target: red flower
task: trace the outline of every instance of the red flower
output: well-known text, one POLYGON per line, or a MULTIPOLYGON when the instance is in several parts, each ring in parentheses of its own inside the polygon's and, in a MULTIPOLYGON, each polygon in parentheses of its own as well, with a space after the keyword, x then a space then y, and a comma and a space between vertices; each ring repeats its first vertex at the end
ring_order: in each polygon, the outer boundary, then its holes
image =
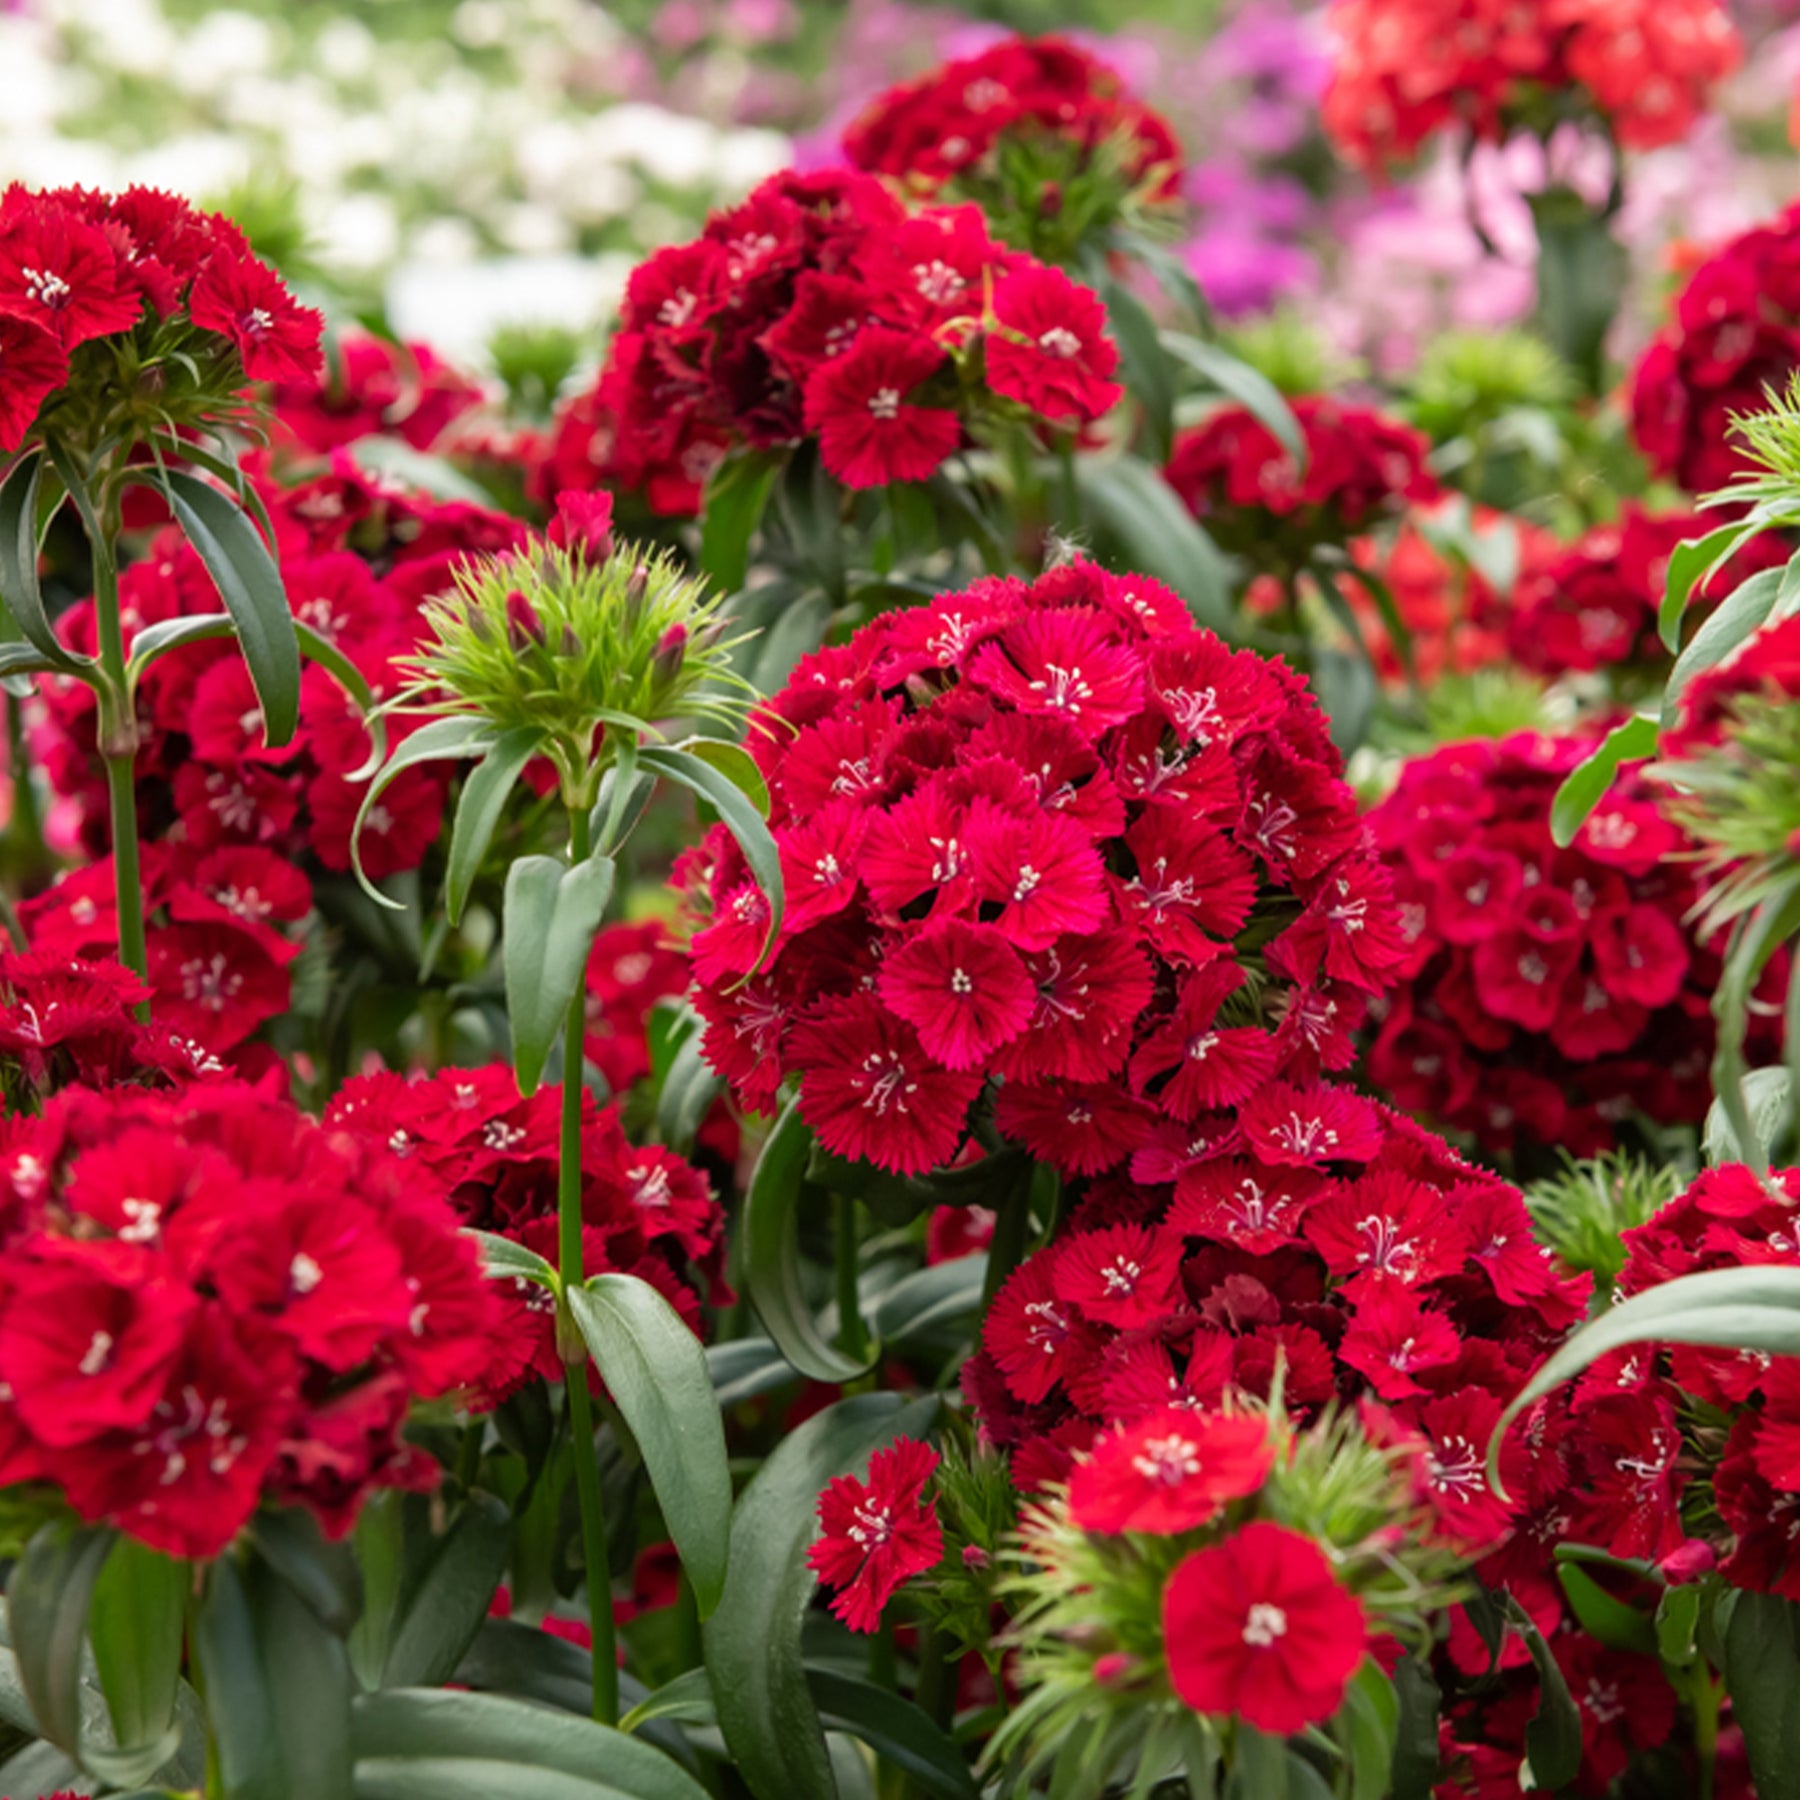
POLYGON ((805 423, 819 433, 821 454, 827 469, 852 488, 928 479, 962 441, 962 423, 954 410, 914 404, 908 396, 944 364, 945 354, 927 338, 873 327, 860 333, 852 347, 838 358, 821 364, 806 382, 805 423))
POLYGON ((1058 1297, 1079 1306, 1088 1317, 1106 1325, 1127 1330, 1165 1316, 1173 1303, 1183 1247, 1176 1236, 1140 1225, 1124 1224, 1081 1233, 1069 1239, 1055 1265, 1053 1287, 1058 1297))
POLYGON ((987 377, 993 390, 1062 425, 1082 425, 1096 420, 1116 402, 1122 389, 1109 379, 1118 362, 1118 352, 1106 335, 1106 311, 1097 296, 1055 268, 1029 264, 1006 276, 995 288, 992 305, 999 328, 986 337, 987 377))
POLYGON ((1199 1712, 1240 1717, 1261 1731, 1288 1736, 1333 1715, 1367 1649, 1367 1626, 1360 1603, 1338 1583, 1322 1550, 1309 1537, 1259 1520, 1217 1545, 1195 1551, 1176 1568, 1163 1595, 1163 1631, 1171 1681, 1179 1698, 1199 1712))
POLYGON ((28 318, 0 311, 0 454, 17 449, 35 421, 42 402, 68 378, 69 366, 67 356, 54 333, 28 318))
POLYGON ((925 1049, 949 1070, 983 1068, 994 1051, 1017 1036, 1032 1017, 1037 994, 1021 959, 998 927, 948 918, 913 937, 883 963, 877 991, 890 1010, 914 1026, 925 1049))
POLYGON ((1106 1534, 1127 1532, 1178 1533, 1208 1523, 1227 1501, 1257 1491, 1274 1459, 1264 1418, 1209 1415, 1174 1406, 1133 1421, 1130 1425, 1099 1437, 1085 1460, 1077 1462, 1070 1483, 1070 1518, 1082 1530, 1106 1534))
POLYGON ((197 325, 230 339, 238 351, 246 375, 253 380, 308 379, 317 367, 323 320, 317 312, 299 305, 276 273, 252 255, 222 251, 212 256, 196 278, 189 300, 189 314, 197 325))
POLYGON ((103 232, 52 196, 29 196, 13 188, 0 209, 0 312, 27 319, 49 332, 66 351, 92 338, 128 330, 139 317, 143 301, 134 287, 122 279, 117 256, 103 232))
POLYGON ((940 1459, 928 1445, 905 1438, 871 1457, 867 1482, 846 1475, 830 1482, 818 1501, 821 1535, 808 1552, 808 1562, 825 1584, 837 1590, 830 1605, 835 1615, 854 1631, 875 1632, 888 1600, 910 1579, 935 1565, 943 1551, 942 1531, 932 1502, 924 1497, 924 1489, 940 1459))

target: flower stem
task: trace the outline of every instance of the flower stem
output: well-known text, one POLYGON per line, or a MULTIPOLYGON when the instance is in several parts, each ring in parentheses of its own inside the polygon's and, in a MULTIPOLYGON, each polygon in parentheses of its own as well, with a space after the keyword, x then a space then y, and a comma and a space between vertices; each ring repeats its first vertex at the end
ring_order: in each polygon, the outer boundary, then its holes
MULTIPOLYGON (((128 689, 118 589, 118 573, 112 542, 104 540, 91 546, 101 684, 98 689, 99 729, 98 747, 106 768, 114 859, 119 960, 141 979, 148 975, 135 798, 136 719, 128 689)), ((140 1007, 140 1017, 148 1017, 147 1007, 140 1007)))
MULTIPOLYGON (((615 1726, 619 1716, 618 1678, 606 1525, 595 1447, 592 1402, 588 1387, 588 1354, 577 1333, 565 1330, 566 1387, 592 1635, 592 1690, 594 1719, 615 1726)), ((586 982, 578 982, 569 1007, 564 1032, 558 1186, 559 1272, 565 1293, 584 1282, 582 1238, 582 1111, 586 1009, 586 982)), ((577 806, 569 811, 571 867, 585 861, 590 851, 588 814, 577 806)))
POLYGON ((1007 1276, 1024 1259, 1029 1233, 1034 1169, 1028 1168, 1011 1186, 999 1205, 989 1250, 983 1297, 984 1315, 1007 1276))
POLYGON ((841 1347, 848 1356, 859 1359, 867 1353, 868 1339, 861 1313, 859 1296, 860 1248, 855 1200, 839 1195, 836 1199, 835 1242, 835 1270, 841 1347))

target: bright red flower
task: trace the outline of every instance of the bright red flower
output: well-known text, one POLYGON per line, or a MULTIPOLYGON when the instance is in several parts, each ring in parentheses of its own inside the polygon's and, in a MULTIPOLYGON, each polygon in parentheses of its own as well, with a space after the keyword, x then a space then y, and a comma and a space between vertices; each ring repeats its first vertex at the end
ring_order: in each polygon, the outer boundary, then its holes
POLYGON ((861 332, 848 352, 817 367, 806 383, 805 424, 819 434, 821 454, 827 469, 850 487, 861 488, 928 479, 962 441, 962 424, 955 410, 916 404, 909 396, 945 363, 945 353, 927 338, 872 327, 861 332))
POLYGON ((986 339, 986 376, 994 391, 1061 425, 1084 425, 1097 419, 1115 403, 1122 390, 1110 377, 1118 362, 1118 352, 1105 333, 1107 314, 1097 295, 1054 268, 1029 264, 1009 274, 996 285, 991 306, 999 328, 989 330, 986 339))
POLYGON ((29 318, 0 312, 0 454, 17 449, 35 421, 42 402, 68 378, 68 355, 53 332, 29 318))
POLYGON ((1258 1416, 1232 1417, 1173 1407, 1134 1420, 1130 1425, 1099 1437, 1086 1459, 1077 1462, 1070 1481, 1070 1518, 1082 1530, 1105 1534, 1128 1532, 1173 1534, 1199 1527, 1215 1517, 1225 1502, 1257 1491, 1275 1457, 1266 1419, 1258 1416))
POLYGON ((947 918, 910 939, 883 962, 877 989, 885 1006, 917 1029, 922 1046, 948 1070, 968 1070, 985 1066, 992 1053, 1018 1035, 1031 1018, 1037 995, 1023 962, 999 927, 947 918))
POLYGON ((940 1459, 928 1445, 904 1438, 871 1457, 867 1481, 845 1476, 831 1480, 817 1502, 821 1534, 808 1551, 808 1562, 825 1584, 837 1590, 830 1605, 835 1615, 854 1631, 873 1632, 879 1628, 882 1611, 895 1592, 914 1576, 934 1566, 943 1552, 943 1538, 934 1505, 923 1493, 940 1459))
POLYGON ((1165 1316, 1173 1305, 1183 1250, 1181 1240, 1173 1234, 1142 1225, 1122 1224, 1080 1233, 1068 1240, 1054 1267, 1053 1289, 1057 1297, 1079 1306, 1087 1317, 1114 1328, 1128 1330, 1165 1316))
POLYGON ((1313 1540, 1281 1526, 1258 1520, 1217 1545, 1194 1551, 1171 1575, 1163 1598, 1163 1632, 1171 1682, 1182 1701, 1204 1714, 1239 1717, 1259 1730, 1286 1736, 1328 1719, 1336 1710, 1367 1649, 1367 1624, 1359 1601, 1340 1586, 1323 1551, 1313 1540))
POLYGON ((30 320, 50 333, 66 351, 93 338, 128 330, 138 319, 143 302, 135 288, 122 278, 117 255, 103 232, 52 196, 30 196, 13 203, 11 189, 6 210, 0 214, 0 311, 30 320))
POLYGON ((196 324, 229 339, 238 351, 246 375, 253 380, 306 380, 317 370, 323 319, 318 313, 299 304, 276 273, 252 255, 222 251, 212 256, 196 278, 188 301, 190 315, 196 324))

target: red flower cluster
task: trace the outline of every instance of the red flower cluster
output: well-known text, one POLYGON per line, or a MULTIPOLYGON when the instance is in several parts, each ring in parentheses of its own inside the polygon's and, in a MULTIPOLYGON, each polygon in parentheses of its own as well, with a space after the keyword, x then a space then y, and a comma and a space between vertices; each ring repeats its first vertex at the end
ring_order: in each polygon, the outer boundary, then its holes
POLYGON ((1636 1111, 1662 1122, 1698 1121, 1706 1111, 1713 1032, 1709 1004, 1718 961, 1695 944, 1683 921, 1696 895, 1692 872, 1672 856, 1687 840, 1661 816, 1643 780, 1627 773, 1565 851, 1554 846, 1549 819, 1557 787, 1592 748, 1587 739, 1524 735, 1450 746, 1406 765, 1395 790, 1368 820, 1405 909, 1408 952, 1367 1061, 1370 1079, 1398 1104, 1503 1150, 1522 1138, 1590 1155, 1613 1143, 1619 1123, 1636 1111))
POLYGON ((706 840, 704 924, 692 944, 706 1055, 752 1108, 771 1109, 783 1080, 798 1076, 800 1112, 829 1150, 907 1174, 950 1162, 966 1143, 970 1107, 992 1095, 997 1130, 1071 1176, 1093 1176, 1133 1160, 1171 1171, 1243 1129, 1270 1143, 1330 1142, 1331 1122, 1315 1118, 1318 1070, 1348 1065, 1351 1031, 1404 953, 1389 881, 1371 854, 1320 713, 1293 672, 1195 630, 1177 598, 1153 582, 1077 562, 1030 583, 1001 578, 872 623, 845 645, 806 658, 750 736, 770 788, 787 905, 772 955, 758 968, 768 927, 767 903, 722 829, 706 840))
POLYGON ((1220 1543, 1196 1550, 1174 1569, 1163 1596, 1163 1633, 1172 1685, 1180 1699, 1202 1713, 1237 1716, 1263 1732, 1287 1736, 1332 1717, 1367 1650, 1368 1630, 1361 1603, 1339 1583, 1324 1552, 1313 1539, 1275 1523, 1257 1520, 1220 1543))
POLYGON ((899 180, 912 192, 928 198, 946 186, 993 173, 1000 147, 1009 140, 1054 139, 1076 150, 1080 167, 1104 144, 1116 148, 1125 178, 1157 199, 1174 199, 1181 189, 1181 149, 1172 129, 1162 116, 1129 94, 1116 72, 1063 37, 1009 38, 978 54, 943 64, 916 80, 894 86, 873 100, 843 136, 844 153, 855 167, 899 180))
POLYGON ((648 1032, 650 1014, 657 1001, 682 995, 691 976, 687 956, 670 941, 670 927, 661 919, 609 925, 597 934, 587 966, 587 1029, 584 1044, 586 1059, 599 1069, 612 1092, 619 1095, 650 1073, 651 1064, 648 1032))
POLYGON ((840 172, 772 177, 735 209, 714 216, 698 240, 654 253, 630 278, 616 337, 596 387, 564 411, 540 478, 546 491, 610 485, 643 492, 655 512, 696 512, 706 476, 727 451, 742 444, 765 450, 817 436, 826 469, 851 488, 927 478, 967 440, 972 407, 1000 404, 1062 428, 1079 428, 1106 412, 1120 392, 1110 378, 1117 361, 1098 296, 1058 271, 994 243, 976 207, 934 208, 909 216, 881 181, 871 176, 840 172), (965 380, 965 365, 984 355, 981 383, 965 380))
POLYGON ((1439 489, 1425 467, 1430 443, 1421 433, 1372 409, 1345 405, 1332 398, 1311 395, 1290 402, 1308 450, 1304 470, 1268 428, 1242 406, 1229 405, 1178 437, 1164 475, 1181 499, 1225 549, 1248 558, 1262 571, 1284 577, 1299 569, 1319 544, 1339 544, 1401 513, 1409 502, 1433 500, 1439 489))
MULTIPOLYGON (((272 1052, 247 1042, 260 1027, 286 1010, 290 995, 290 967, 301 950, 296 931, 313 904, 309 883, 285 858, 267 849, 245 845, 198 847, 181 841, 141 846, 141 887, 147 919, 148 989, 132 997, 150 999, 159 1041, 177 1044, 195 1069, 226 1059, 246 1076, 272 1066, 272 1052)), ((20 905, 20 916, 45 964, 84 958, 100 964, 116 954, 118 924, 111 858, 70 872, 47 892, 20 905)), ((78 1063, 79 1078, 92 1083, 109 1063, 78 1063)), ((132 1037, 131 1054, 148 1054, 147 1040, 132 1037)), ((22 993, 18 1004, 35 1004, 22 993)))
POLYGON ((1558 116, 1544 106, 1544 95, 1575 89, 1629 148, 1646 149, 1677 142, 1687 134, 1714 84, 1736 68, 1743 43, 1718 0, 1455 0, 1335 0, 1329 19, 1337 42, 1337 62, 1323 102, 1325 127, 1343 156, 1371 169, 1408 157, 1441 128, 1460 126, 1478 138, 1499 141, 1517 127, 1545 128, 1558 116))
POLYGON ((223 1081, 165 1094, 71 1088, 51 1100, 40 1118, 13 1117, 0 1132, 0 1234, 6 1269, 0 1302, 0 1484, 52 1483, 84 1520, 103 1520, 173 1556, 212 1557, 223 1551, 263 1499, 307 1507, 334 1537, 350 1529, 364 1496, 378 1487, 434 1487, 438 1465, 400 1440, 411 1397, 447 1394, 479 1376, 497 1323, 494 1298, 442 1192, 377 1147, 320 1127, 286 1105, 223 1081))
POLYGON ((1732 417, 1764 410, 1767 390, 1781 390, 1800 361, 1800 204, 1725 243, 1695 269, 1675 304, 1672 320, 1641 357, 1631 381, 1630 402, 1633 437, 1657 474, 1668 476, 1691 493, 1703 494, 1722 488, 1746 469, 1745 457, 1734 441, 1732 417))
MULTIPOLYGON (((553 1086, 521 1099, 511 1067, 497 1064, 478 1069, 449 1069, 422 1080, 384 1074, 355 1078, 340 1089, 326 1113, 327 1124, 379 1145, 448 1192, 463 1224, 515 1239, 555 1264, 558 1251, 557 1185, 560 1094, 553 1086)), ((701 1323, 701 1282, 709 1283, 714 1303, 730 1303, 723 1279, 723 1213, 704 1176, 665 1148, 631 1146, 614 1108, 599 1109, 584 1095, 582 1208, 584 1268, 590 1274, 616 1270, 637 1276, 657 1287, 698 1333, 701 1323)), ((564 1368, 555 1346, 551 1296, 533 1283, 497 1284, 503 1297, 503 1326, 473 1384, 494 1405, 533 1378, 560 1382, 564 1368)))
MULTIPOLYGON (((309 663, 302 677, 300 729, 278 752, 263 746, 260 707, 241 656, 232 642, 219 640, 183 646, 152 663, 138 687, 137 807, 146 837, 172 835, 187 852, 254 846, 341 872, 350 868, 350 833, 364 788, 350 776, 365 762, 371 745, 355 704, 327 671, 309 663)), ((420 603, 444 584, 449 567, 468 553, 512 548, 526 536, 520 522, 465 503, 441 503, 379 485, 338 452, 324 470, 289 488, 259 483, 275 524, 286 590, 295 615, 343 651, 382 696, 402 681, 395 661, 415 649, 420 603)), ((55 825, 95 857, 109 848, 105 776, 96 748, 96 702, 91 689, 64 676, 44 676, 30 716, 32 754, 60 798, 55 825)), ((447 777, 439 765, 408 770, 386 790, 363 829, 363 865, 376 879, 415 868, 438 836, 447 777)), ((127 640, 152 623, 220 609, 217 592, 199 556, 171 529, 121 576, 120 599, 127 640)), ((58 629, 72 649, 92 651, 96 628, 93 602, 83 599, 62 616, 58 629)), ((391 735, 404 736, 412 721, 393 720, 391 735)))
MULTIPOLYGON (((1266 1398, 1279 1365, 1287 1409, 1302 1417, 1337 1399, 1361 1395, 1384 1436, 1417 1441, 1419 1487, 1445 1538, 1474 1549, 1502 1538, 1510 1517, 1484 1479, 1485 1446, 1502 1408, 1543 1354, 1585 1310, 1586 1281, 1562 1278, 1534 1237, 1518 1191, 1460 1159, 1441 1139, 1345 1087, 1272 1084, 1243 1103, 1231 1128, 1176 1155, 1159 1147, 1137 1154, 1126 1179, 1091 1182, 1075 1205, 1070 1229, 1017 1268, 996 1296, 963 1382, 989 1440, 1012 1453, 1013 1480, 1024 1491, 1061 1479, 1107 1424, 1167 1440, 1183 1409, 1213 1410, 1242 1397, 1266 1398)), ((1139 1492, 1117 1493, 1106 1446, 1075 1470, 1075 1498, 1134 1510, 1152 1505, 1150 1464, 1185 1491, 1186 1435, 1174 1450, 1141 1453, 1139 1492)), ((1206 1499, 1204 1446, 1195 1441, 1194 1499, 1206 1499)))
MULTIPOLYGON (((1594 527, 1552 559, 1530 572, 1516 587, 1506 633, 1509 652, 1521 666, 1549 677, 1621 667, 1663 670, 1669 660, 1657 634, 1657 614, 1663 599, 1669 557, 1679 543, 1710 531, 1712 522, 1692 513, 1651 514, 1635 503, 1627 503, 1617 523, 1594 527)), ((1785 563, 1787 552, 1771 535, 1753 539, 1703 590, 1703 599, 1717 600, 1753 572, 1785 563)))
POLYGON ((323 455, 365 437, 390 434, 423 451, 437 447, 451 427, 485 402, 482 390, 424 344, 393 341, 354 331, 336 340, 331 361, 322 376, 305 375, 275 382, 269 395, 281 443, 323 455))
POLYGON ((935 1565, 942 1554, 943 1534, 934 1507, 923 1491, 941 1459, 927 1444, 903 1438, 871 1457, 867 1482, 845 1475, 829 1482, 817 1502, 821 1534, 808 1551, 808 1564, 835 1590, 830 1610, 852 1630, 868 1633, 879 1629, 881 1613, 890 1598, 905 1582, 935 1565))
POLYGON ((275 272, 252 255, 243 234, 221 215, 200 213, 175 196, 140 187, 112 196, 71 188, 35 192, 15 184, 0 194, 0 454, 18 448, 46 398, 71 378, 71 355, 88 342, 131 331, 147 319, 152 325, 188 324, 225 341, 222 347, 251 379, 304 378, 315 366, 322 325, 319 315, 298 305, 275 272))

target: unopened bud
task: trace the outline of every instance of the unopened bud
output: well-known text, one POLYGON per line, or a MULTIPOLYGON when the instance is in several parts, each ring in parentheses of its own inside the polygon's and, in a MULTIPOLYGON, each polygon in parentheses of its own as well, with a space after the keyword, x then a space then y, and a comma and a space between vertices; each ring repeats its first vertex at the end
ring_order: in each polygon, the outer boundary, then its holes
POLYGON ((1672 1585, 1680 1585, 1697 1580, 1713 1570, 1717 1562, 1717 1557, 1711 1545, 1700 1539, 1686 1539, 1660 1561, 1658 1568, 1664 1579, 1672 1585))
POLYGON ((573 658, 580 654, 580 642, 572 626, 566 623, 563 627, 560 643, 560 655, 565 658, 573 658))
POLYGON ((669 626, 657 643, 652 662, 652 675, 657 682, 665 684, 673 681, 680 671, 688 650, 688 633, 684 624, 675 623, 669 626))
POLYGON ((982 1546, 973 1543, 963 1546, 961 1553, 961 1559, 965 1567, 972 1570, 984 1570, 990 1565, 991 1559, 988 1552, 982 1546))
POLYGON ((1062 211, 1064 198, 1061 184, 1054 181, 1048 181, 1043 184, 1041 189, 1038 209, 1041 217, 1049 219, 1058 217, 1062 211))
POLYGON ((565 491, 556 496, 556 513, 547 533, 550 542, 572 551, 579 560, 592 564, 604 562, 613 555, 615 546, 612 530, 612 498, 609 494, 565 491))
POLYGON ((506 600, 506 614, 509 641, 515 651, 522 651, 540 644, 543 639, 542 619, 522 591, 515 589, 508 593, 506 600))
POLYGON ((634 618, 643 605, 647 595, 650 573, 648 565, 640 562, 634 568, 626 583, 623 598, 628 617, 634 618))
POLYGON ((1135 1670, 1137 1658, 1120 1650, 1099 1656, 1093 1667, 1093 1678, 1098 1685, 1109 1688, 1116 1688, 1125 1684, 1135 1670))

